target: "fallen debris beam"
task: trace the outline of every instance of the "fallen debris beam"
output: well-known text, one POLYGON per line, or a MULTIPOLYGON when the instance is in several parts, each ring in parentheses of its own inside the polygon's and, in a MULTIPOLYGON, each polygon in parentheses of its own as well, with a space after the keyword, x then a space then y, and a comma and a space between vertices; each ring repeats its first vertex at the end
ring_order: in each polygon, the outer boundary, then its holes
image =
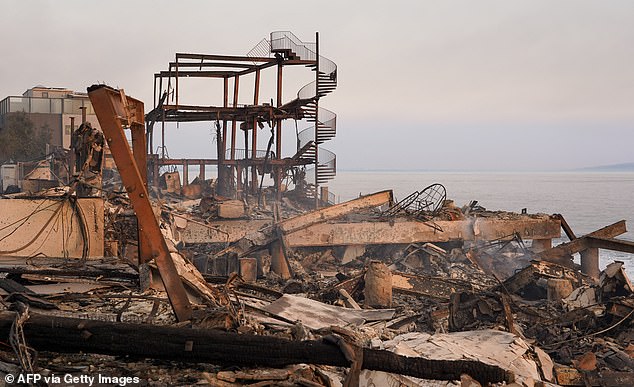
POLYGON ((123 129, 124 123, 128 126, 144 125, 144 114, 143 103, 132 98, 126 97, 122 90, 116 90, 104 85, 95 85, 88 88, 88 94, 117 166, 119 172, 138 219, 139 225, 139 233, 145 234, 151 251, 150 255, 154 257, 171 304, 176 316, 179 321, 184 321, 191 318, 192 310, 185 290, 160 229, 151 204, 138 166, 132 153, 123 129))
POLYGON ((588 237, 603 238, 612 238, 627 232, 625 220, 621 220, 584 236, 573 240, 569 242, 563 243, 548 250, 546 250, 536 255, 536 259, 544 260, 562 264, 562 259, 566 260, 573 254, 578 253, 590 247, 588 237))
POLYGON ((613 251, 618 251, 627 253, 634 254, 634 242, 630 241, 622 240, 610 238, 586 237, 590 247, 595 248, 605 249, 613 251))
POLYGON ((448 301, 452 293, 461 292, 472 290, 470 285, 462 281, 451 279, 417 275, 398 272, 393 272, 392 279, 392 286, 395 293, 409 294, 410 295, 430 297, 442 301, 448 301))
MULTIPOLYGON (((361 209, 377 207, 387 203, 391 203, 393 199, 393 195, 391 190, 387 190, 367 195, 339 204, 302 214, 292 218, 287 219, 262 229, 248 233, 230 246, 217 254, 216 257, 232 254, 236 254, 240 257, 252 252, 266 247, 274 241, 279 240, 286 235, 326 221, 332 220, 350 213, 361 209)), ((284 245, 289 246, 285 240, 284 245)))
POLYGON ((515 233, 519 233, 523 239, 546 239, 557 238, 561 235, 559 220, 549 219, 494 220, 486 219, 471 221, 437 221, 430 223, 406 221, 386 222, 369 222, 316 224, 301 230, 293 232, 286 236, 287 245, 293 247, 323 246, 340 245, 393 244, 397 243, 404 244, 424 242, 447 242, 455 240, 509 240, 513 238, 515 233))
POLYGON ((566 279, 574 284, 578 284, 580 281, 580 276, 577 271, 562 265, 546 261, 531 261, 531 264, 513 275, 505 281, 503 285, 497 286, 493 291, 514 293, 519 291, 519 290, 539 277, 559 279, 566 279))
MULTIPOLYGON (((119 323, 32 314, 24 325, 24 334, 28 345, 36 349, 57 352, 82 352, 148 358, 156 358, 198 363, 226 364, 236 366, 260 366, 281 367, 292 364, 304 363, 347 367, 349 363, 337 346, 317 341, 292 341, 271 336, 245 335, 208 330, 141 324, 119 323)), ((460 375, 465 373, 484 384, 513 380, 511 375, 501 368, 474 360, 437 360, 403 356, 388 351, 363 348, 363 368, 412 376, 420 378, 443 380, 460 380, 460 375)), ((0 334, 8 341, 10 329, 16 317, 16 312, 0 311, 0 334)))
MULTIPOLYGON (((523 239, 546 239, 559 238, 561 234, 559 221, 551 219, 524 219, 503 221, 491 220, 478 220, 478 235, 474 233, 473 222, 467 220, 445 221, 434 221, 436 229, 425 223, 412 221, 402 221, 388 222, 376 221, 372 222, 336 223, 316 224, 285 236, 287 247, 383 244, 405 244, 425 242, 435 243, 456 240, 470 241, 475 240, 511 240, 515 231, 521 234, 523 239)), ((180 239, 186 243, 221 243, 234 242, 270 224, 270 221, 261 220, 239 221, 222 220, 203 225, 189 221, 184 229, 179 230, 180 239)))
POLYGON ((364 196, 342 203, 302 214, 282 221, 277 224, 278 229, 284 233, 289 234, 311 226, 318 223, 323 223, 361 209, 377 207, 386 204, 391 204, 393 201, 393 194, 391 190, 386 190, 364 196))

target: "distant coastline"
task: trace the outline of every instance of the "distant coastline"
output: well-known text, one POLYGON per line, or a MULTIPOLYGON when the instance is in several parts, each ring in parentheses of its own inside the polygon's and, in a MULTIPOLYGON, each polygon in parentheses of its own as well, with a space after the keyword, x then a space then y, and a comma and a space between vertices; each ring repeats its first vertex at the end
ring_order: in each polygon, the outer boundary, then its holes
POLYGON ((634 172, 634 162, 630 163, 625 163, 608 165, 600 166, 588 167, 576 169, 575 171, 592 172, 634 172))

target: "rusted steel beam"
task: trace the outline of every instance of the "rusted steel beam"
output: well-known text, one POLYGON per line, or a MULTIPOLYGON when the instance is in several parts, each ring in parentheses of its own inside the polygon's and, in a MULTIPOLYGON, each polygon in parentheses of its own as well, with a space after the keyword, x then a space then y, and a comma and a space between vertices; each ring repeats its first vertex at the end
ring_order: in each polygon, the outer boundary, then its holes
MULTIPOLYGON (((147 181, 147 152, 145 127, 136 123, 130 126, 131 131, 133 154, 141 176, 144 185, 147 191, 148 184, 147 181)), ((141 223, 137 221, 138 239, 139 243, 138 248, 138 264, 149 262, 152 258, 150 245, 146 234, 141 231, 141 223)))
POLYGON ((282 221, 277 224, 278 229, 285 234, 289 234, 319 223, 323 223, 361 209, 378 207, 385 204, 391 204, 393 201, 393 194, 391 190, 387 190, 363 196, 343 203, 305 213, 282 221))
POLYGON ((217 55, 209 54, 180 53, 176 53, 176 59, 192 59, 207 60, 230 61, 257 62, 277 62, 277 58, 260 57, 240 56, 217 55))
POLYGON ((94 85, 88 88, 88 94, 115 161, 123 182, 140 224, 140 231, 146 235, 171 304, 176 316, 180 322, 191 318, 192 310, 183 284, 178 274, 148 197, 147 190, 143 182, 141 173, 129 146, 124 131, 124 126, 144 125, 144 114, 142 102, 126 96, 121 92, 104 85, 94 85))
MULTIPOLYGON (((242 63, 236 63, 214 62, 200 62, 196 63, 194 62, 190 63, 184 62, 179 62, 178 65, 183 68, 206 68, 211 67, 232 68, 236 68, 247 69, 256 68, 259 66, 255 65, 242 63)), ((176 62, 169 62, 169 68, 176 67, 176 62)))
MULTIPOLYGON (((281 159, 282 145, 282 119, 278 118, 276 122, 275 133, 275 146, 276 152, 275 154, 277 159, 281 159)), ((276 93, 277 101, 276 105, 279 109, 282 105, 283 79, 283 67, 281 63, 278 63, 277 70, 277 88, 276 93)), ((276 192, 276 199, 278 202, 281 201, 282 192, 281 188, 282 176, 282 170, 279 166, 274 169, 274 173, 276 192)))
MULTIPOLYGON (((252 137, 252 153, 251 158, 256 160, 257 154, 257 139, 258 123, 256 119, 253 120, 252 137)), ((253 104, 258 106, 259 100, 260 84, 260 80, 261 72, 259 68, 255 73, 254 96, 253 104)), ((258 175, 257 168, 253 165, 251 173, 251 181, 252 193, 255 194, 257 193, 258 185, 258 175)))
POLYGON ((168 159, 160 160, 159 159, 158 164, 162 166, 165 165, 182 165, 186 159, 190 164, 193 164, 215 165, 214 164, 218 161, 215 159, 188 159, 180 158, 178 159, 168 159))
POLYGON ((230 120, 235 119, 239 121, 251 120, 255 117, 261 118, 267 121, 280 119, 293 118, 299 119, 304 118, 303 113, 299 109, 291 110, 285 110, 263 105, 256 106, 250 105, 231 107, 203 106, 190 105, 163 105, 159 110, 155 109, 147 115, 153 117, 166 112, 168 121, 187 119, 188 115, 199 120, 214 121, 218 119, 223 120, 230 120))
POLYGON ((235 75, 235 72, 231 71, 188 71, 176 70, 174 71, 162 71, 158 73, 160 77, 173 77, 177 78, 182 77, 197 77, 222 78, 235 75))

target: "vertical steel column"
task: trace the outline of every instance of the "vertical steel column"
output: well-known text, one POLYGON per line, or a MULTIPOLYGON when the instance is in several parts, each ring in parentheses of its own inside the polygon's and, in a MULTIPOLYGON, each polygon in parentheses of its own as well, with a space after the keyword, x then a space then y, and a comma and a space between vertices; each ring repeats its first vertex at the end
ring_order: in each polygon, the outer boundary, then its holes
POLYGON ((153 182, 155 187, 159 187, 159 167, 160 169, 159 163, 159 159, 158 154, 153 154, 151 155, 153 162, 153 172, 154 180, 153 182))
MULTIPOLYGON (((232 121, 232 125, 231 148, 231 160, 235 160, 235 156, 236 146, 235 147, 236 139, 236 121, 235 116, 232 121)), ((233 109, 237 108, 237 103, 239 88, 239 76, 235 76, 234 82, 233 105, 233 109)))
MULTIPOLYGON (((222 131, 219 137, 217 147, 217 185, 220 191, 224 194, 224 188, 226 184, 227 177, 225 171, 225 163, 227 140, 227 120, 223 120, 222 125, 222 131)), ((227 108, 228 104, 228 78, 224 76, 223 101, 223 107, 227 108)), ((217 116, 217 121, 219 118, 217 116)))
POLYGON ((75 123, 74 125, 75 117, 70 116, 70 120, 71 142, 70 146, 71 150, 69 153, 69 174, 68 179, 69 183, 70 181, 74 175, 76 170, 76 159, 74 147, 73 142, 73 136, 75 129, 75 123))
POLYGON ((162 143, 161 150, 161 159, 164 160, 165 158, 165 112, 164 108, 161 108, 161 115, 162 119, 161 126, 162 143))
MULTIPOLYGON (((282 62, 278 63, 277 80, 277 108, 281 107, 282 103, 282 83, 283 73, 282 71, 283 67, 282 62)), ((281 127, 282 123, 282 119, 278 119, 276 123, 276 159, 279 160, 281 159, 281 154, 282 146, 281 139, 282 131, 281 127)), ((276 197, 279 202, 281 199, 281 191, 282 169, 282 165, 277 165, 275 168, 275 175, 276 197)))
MULTIPOLYGON (((232 121, 231 148, 231 160, 235 160, 236 146, 236 141, 237 123, 235 115, 232 121)), ((240 178, 238 175, 238 171, 234 164, 231 169, 231 179, 236 179, 236 188, 235 197, 238 198, 238 193, 241 187, 240 178)), ((234 111, 234 115, 236 110, 237 106, 238 95, 239 89, 239 76, 236 75, 234 81, 233 105, 234 111)))
MULTIPOLYGON (((253 161, 257 158, 257 137, 258 123, 256 118, 254 118, 253 126, 252 141, 252 153, 251 157, 253 161)), ((254 103, 256 107, 259 103, 260 73, 260 69, 258 68, 255 74, 254 103)), ((255 194, 257 193, 258 182, 257 167, 254 165, 252 165, 251 177, 252 193, 255 194)))
MULTIPOLYGON (((223 134, 222 138, 223 146, 223 151, 222 156, 219 155, 219 159, 221 158, 224 160, 225 158, 227 146, 227 120, 223 120, 223 134)), ((227 108, 228 106, 228 79, 226 76, 224 79, 224 88, 223 107, 227 108)))
POLYGON ((179 58, 178 54, 176 54, 176 58, 175 77, 176 77, 175 81, 175 85, 176 91, 175 90, 176 98, 176 107, 178 110, 179 104, 179 68, 178 64, 179 62, 179 58))
POLYGON ((183 162, 183 187, 186 187, 188 184, 189 186, 189 175, 188 177, 189 171, 189 165, 187 160, 185 159, 183 162))
POLYGON ((319 34, 320 33, 316 32, 316 70, 315 91, 316 95, 315 104, 315 126, 314 130, 315 144, 315 168, 314 172, 315 178, 315 207, 316 209, 320 207, 319 188, 319 180, 318 182, 319 175, 318 171, 319 165, 319 146, 318 142, 319 122, 319 54, 319 34))

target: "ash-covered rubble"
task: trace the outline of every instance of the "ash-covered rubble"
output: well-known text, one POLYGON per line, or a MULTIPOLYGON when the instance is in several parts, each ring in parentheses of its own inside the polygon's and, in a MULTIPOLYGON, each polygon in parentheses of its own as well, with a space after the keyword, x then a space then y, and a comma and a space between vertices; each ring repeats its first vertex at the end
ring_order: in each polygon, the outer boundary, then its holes
POLYGON ((448 200, 431 212, 390 211, 394 203, 333 206, 334 210, 305 212, 301 204, 288 199, 272 206, 272 196, 258 202, 223 198, 213 194, 213 184, 207 181, 199 199, 192 199, 165 189, 154 190, 154 211, 193 308, 192 319, 178 322, 154 261, 139 265, 136 217, 124 193, 110 196, 106 206, 105 244, 112 258, 71 263, 53 260, 2 265, 5 311, 0 312, 3 332, 9 344, 1 353, 1 373, 35 371, 41 374, 111 373, 138 378, 138 385, 290 386, 477 385, 632 385, 634 381, 634 291, 620 261, 609 265, 596 280, 579 272, 578 267, 549 262, 526 246, 519 233, 491 240, 375 244, 355 247, 338 246, 286 247, 283 238, 309 225, 325 222, 396 222, 413 218, 434 228, 441 221, 474 221, 479 217, 498 220, 519 219, 530 215, 487 211, 473 202, 461 209, 448 200), (218 219, 267 221, 263 227, 236 241, 189 243, 178 240, 183 220, 213 227, 218 219), (281 250, 274 247, 282 239, 281 250))

